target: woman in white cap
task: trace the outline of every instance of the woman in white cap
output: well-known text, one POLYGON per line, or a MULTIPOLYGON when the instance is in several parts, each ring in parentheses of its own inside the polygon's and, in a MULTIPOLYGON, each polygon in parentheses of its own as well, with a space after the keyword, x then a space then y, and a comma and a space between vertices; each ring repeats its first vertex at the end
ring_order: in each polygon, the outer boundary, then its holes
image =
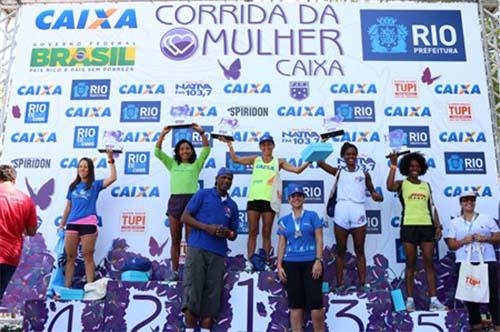
MULTIPOLYGON (((472 246, 476 244, 480 246, 483 256, 484 261, 488 266, 489 288, 490 297, 489 302, 489 308, 493 323, 495 327, 495 331, 500 331, 500 312, 499 299, 498 276, 498 264, 494 245, 500 244, 500 230, 495 220, 490 215, 479 213, 475 211, 476 201, 476 193, 472 192, 466 192, 459 197, 461 209, 461 215, 451 220, 448 241, 448 245, 451 250, 455 250, 456 262, 459 270, 461 264, 467 260, 467 251, 472 250, 472 246)), ((469 302, 465 302, 469 315, 469 322, 473 331, 478 331, 482 330, 480 310, 480 303, 469 302)), ((477 252, 472 251, 471 262, 476 263, 480 262, 477 252)))
POLYGON ((259 228, 259 220, 261 217, 263 221, 262 234, 264 250, 268 256, 271 250, 271 237, 272 227, 276 212, 272 209, 271 205, 273 184, 277 175, 281 169, 298 174, 302 173, 309 165, 309 161, 298 167, 294 166, 282 159, 275 158, 273 155, 275 144, 273 137, 268 134, 264 134, 259 140, 259 147, 261 151, 261 155, 248 156, 242 157, 238 156, 233 147, 232 142, 220 139, 228 144, 231 160, 235 163, 243 165, 253 165, 252 178, 249 190, 247 206, 248 234, 247 249, 248 259, 246 263, 245 271, 251 272, 253 268, 251 261, 252 257, 255 253, 257 237, 259 228))
POLYGON ((277 270, 280 280, 286 284, 292 331, 303 331, 304 310, 310 310, 314 331, 325 331, 324 321, 323 298, 322 290, 323 274, 322 258, 323 254, 323 242, 322 223, 319 217, 315 212, 303 209, 305 197, 303 189, 294 183, 288 187, 288 201, 292 208, 292 212, 279 220, 277 232, 279 236, 278 253, 278 265, 277 270))

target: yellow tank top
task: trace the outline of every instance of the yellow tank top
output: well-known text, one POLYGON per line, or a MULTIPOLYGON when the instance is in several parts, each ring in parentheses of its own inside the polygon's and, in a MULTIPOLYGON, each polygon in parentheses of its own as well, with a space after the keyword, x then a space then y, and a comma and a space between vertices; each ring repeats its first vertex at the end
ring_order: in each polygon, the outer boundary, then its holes
POLYGON ((257 157, 254 162, 248 200, 251 201, 256 200, 260 200, 271 201, 272 197, 272 191, 274 179, 279 171, 279 162, 277 158, 273 158, 269 163, 264 163, 261 157, 257 157))
POLYGON ((398 194, 403 208, 402 215, 402 225, 409 226, 428 226, 432 225, 432 222, 430 210, 430 191, 428 183, 423 181, 419 184, 414 184, 407 180, 403 180, 401 187, 401 192, 398 194))

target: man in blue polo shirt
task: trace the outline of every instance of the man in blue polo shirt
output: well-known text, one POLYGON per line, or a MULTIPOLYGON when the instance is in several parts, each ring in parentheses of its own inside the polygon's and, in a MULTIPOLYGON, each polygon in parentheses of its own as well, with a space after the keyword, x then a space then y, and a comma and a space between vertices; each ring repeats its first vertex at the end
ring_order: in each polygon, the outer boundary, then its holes
POLYGON ((213 320, 219 315, 220 300, 223 284, 223 277, 225 272, 224 261, 228 250, 227 239, 232 241, 236 239, 239 221, 237 204, 229 197, 228 191, 232 184, 233 176, 231 170, 223 167, 218 171, 214 188, 199 190, 191 199, 181 217, 181 222, 191 227, 185 264, 183 278, 184 295, 182 309, 186 318, 186 332, 194 331, 197 321, 201 318, 201 331, 210 331, 213 320))

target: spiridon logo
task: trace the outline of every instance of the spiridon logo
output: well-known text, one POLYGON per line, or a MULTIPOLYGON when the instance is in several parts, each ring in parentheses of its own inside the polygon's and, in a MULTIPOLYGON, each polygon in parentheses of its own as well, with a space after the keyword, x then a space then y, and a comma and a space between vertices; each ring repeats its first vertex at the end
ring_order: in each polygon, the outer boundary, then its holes
POLYGON ((244 84, 228 84, 224 86, 224 92, 230 94, 271 94, 271 88, 270 84, 266 83, 246 83, 244 84))
POLYGON ((292 116, 299 117, 312 117, 325 116, 325 109, 321 106, 281 106, 277 109, 277 113, 279 116, 288 117, 292 116))
POLYGON ((435 93, 438 94, 443 94, 462 95, 466 95, 481 94, 480 90, 479 85, 475 84, 437 84, 435 87, 435 93))
POLYGON ((459 196, 463 193, 471 191, 475 192, 477 196, 482 197, 492 197, 492 191, 490 187, 488 186, 481 186, 477 185, 479 186, 449 186, 445 187, 444 191, 444 195, 447 197, 455 197, 459 196))
POLYGON ((66 29, 71 30, 94 29, 119 29, 128 28, 133 29, 137 28, 137 21, 135 9, 130 9, 120 10, 117 8, 108 8, 106 9, 95 9, 91 10, 87 9, 79 10, 64 10, 57 14, 55 10, 46 10, 41 12, 37 17, 35 22, 38 29, 45 30, 53 30, 66 29))
POLYGON ((131 85, 124 84, 126 85, 121 85, 119 89, 119 93, 127 95, 127 94, 140 95, 161 94, 165 94, 165 88, 164 84, 129 84, 131 85))
POLYGON ((389 117, 431 117, 431 112, 429 106, 389 106, 384 109, 384 114, 389 117))
POLYGON ((155 197, 160 197, 159 186, 126 186, 122 187, 118 186, 111 189, 111 193, 112 197, 119 197, 138 198, 142 197, 146 198, 155 197))
POLYGON ((25 96, 30 95, 62 95, 62 89, 61 85, 39 85, 37 86, 20 86, 17 91, 17 94, 25 96))
MULTIPOLYGON (((59 166, 63 169, 69 169, 78 168, 79 160, 81 159, 77 158, 63 158, 60 162, 59 166)), ((100 158, 94 157, 92 158, 91 158, 94 164, 94 167, 98 169, 103 169, 107 168, 107 158, 100 158)))
POLYGON ((377 89, 375 84, 367 83, 341 84, 336 83, 331 85, 330 89, 331 93, 336 94, 375 94, 377 93, 377 89))
POLYGON ((486 165, 484 152, 445 152, 444 155, 445 162, 446 174, 486 174, 486 165))
POLYGON ((358 142, 356 143, 365 142, 380 142, 380 136, 378 132, 374 131, 373 132, 369 131, 352 131, 354 132, 345 131, 344 135, 342 136, 331 138, 336 142, 358 142))
POLYGON ((56 132, 23 132, 21 133, 14 133, 11 137, 11 141, 14 143, 52 143, 57 142, 56 132))
POLYGON ((441 142, 454 142, 469 143, 486 142, 486 137, 484 133, 485 132, 478 132, 473 131, 469 132, 444 132, 440 133, 439 138, 441 142))
POLYGON ((111 107, 100 107, 71 107, 67 109, 65 113, 66 117, 73 118, 96 118, 111 117, 111 107))
POLYGON ((136 50, 135 46, 126 46, 122 47, 90 47, 68 48, 33 48, 31 54, 30 67, 91 67, 95 66, 99 67, 108 66, 132 66, 135 64, 136 50))
POLYGON ((12 160, 11 159, 11 163, 14 168, 18 169, 22 168, 27 169, 39 169, 50 168, 51 166, 51 159, 45 158, 20 158, 12 160))
POLYGON ((229 108, 226 110, 229 112, 230 116, 245 116, 260 117, 264 117, 269 115, 269 111, 268 107, 254 106, 237 106, 229 108))
POLYGON ((461 14, 460 10, 360 10, 361 21, 363 60, 380 61, 466 61, 461 14))

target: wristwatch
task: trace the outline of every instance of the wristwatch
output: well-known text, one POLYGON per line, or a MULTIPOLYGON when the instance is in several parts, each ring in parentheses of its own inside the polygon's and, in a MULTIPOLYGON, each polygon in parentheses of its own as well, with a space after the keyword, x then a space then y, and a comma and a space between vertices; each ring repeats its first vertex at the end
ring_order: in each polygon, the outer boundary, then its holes
POLYGON ((316 256, 315 261, 320 261, 320 263, 323 263, 323 258, 319 257, 317 257, 316 256))

